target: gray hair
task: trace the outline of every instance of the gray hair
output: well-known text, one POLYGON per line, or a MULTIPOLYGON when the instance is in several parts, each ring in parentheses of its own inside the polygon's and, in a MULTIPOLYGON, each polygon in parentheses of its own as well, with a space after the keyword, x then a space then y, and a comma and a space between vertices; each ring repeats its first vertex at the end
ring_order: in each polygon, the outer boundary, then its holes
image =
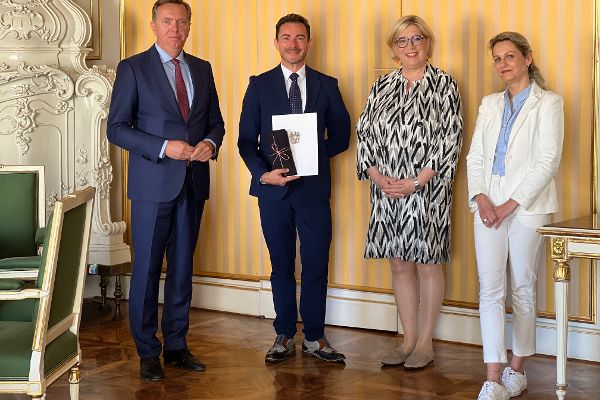
POLYGON ((189 21, 191 21, 192 13, 190 5, 186 2, 182 0, 156 0, 152 8, 152 21, 156 20, 157 9, 161 6, 167 4, 179 4, 183 5, 186 9, 188 20, 189 21))

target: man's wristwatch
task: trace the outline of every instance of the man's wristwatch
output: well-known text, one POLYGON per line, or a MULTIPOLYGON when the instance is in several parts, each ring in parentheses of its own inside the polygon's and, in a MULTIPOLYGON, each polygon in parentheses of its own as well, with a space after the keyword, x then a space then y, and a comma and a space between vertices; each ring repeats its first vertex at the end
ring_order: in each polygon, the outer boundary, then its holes
POLYGON ((415 179, 413 183, 414 183, 414 187, 415 191, 416 192, 420 191, 422 188, 422 187, 418 179, 415 179))

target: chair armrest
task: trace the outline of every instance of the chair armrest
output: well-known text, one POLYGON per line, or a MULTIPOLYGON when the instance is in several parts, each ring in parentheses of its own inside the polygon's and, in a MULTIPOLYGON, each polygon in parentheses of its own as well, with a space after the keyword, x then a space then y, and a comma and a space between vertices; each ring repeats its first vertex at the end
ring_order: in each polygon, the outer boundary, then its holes
POLYGON ((0 279, 0 291, 19 291, 23 290, 25 284, 24 281, 17 279, 0 279))
POLYGON ((41 227, 36 230, 35 237, 35 241, 36 245, 41 246, 43 246, 45 238, 46 232, 46 227, 41 227))
POLYGON ((0 290, 0 300, 13 300, 34 299, 47 297, 48 293, 42 290, 38 289, 24 289, 22 290, 0 290))

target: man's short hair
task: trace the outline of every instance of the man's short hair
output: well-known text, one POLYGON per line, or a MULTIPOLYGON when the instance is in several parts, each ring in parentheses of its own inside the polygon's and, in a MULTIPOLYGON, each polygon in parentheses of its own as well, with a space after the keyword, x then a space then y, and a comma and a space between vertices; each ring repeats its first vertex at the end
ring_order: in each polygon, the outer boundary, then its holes
POLYGON ((307 31, 308 40, 310 37, 310 26, 306 18, 298 14, 291 13, 280 18, 276 25, 276 34, 275 38, 277 39, 281 26, 286 23, 300 23, 304 25, 307 31))
POLYGON ((188 21, 192 22, 191 21, 192 13, 191 8, 189 4, 183 0, 156 0, 153 6, 152 11, 152 21, 156 20, 157 9, 161 6, 167 4, 180 4, 185 6, 187 13, 188 21))

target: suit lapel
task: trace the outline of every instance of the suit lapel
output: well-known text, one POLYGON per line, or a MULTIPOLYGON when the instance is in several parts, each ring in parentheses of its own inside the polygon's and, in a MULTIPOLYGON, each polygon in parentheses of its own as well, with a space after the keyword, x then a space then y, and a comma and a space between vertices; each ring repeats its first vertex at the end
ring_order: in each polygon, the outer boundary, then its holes
POLYGON ((321 82, 316 75, 312 69, 306 66, 306 81, 307 95, 306 104, 304 112, 307 113, 312 112, 321 87, 321 82))
POLYGON ((270 76, 270 81, 274 82, 270 87, 270 96, 269 96, 271 104, 276 105, 272 115, 284 114, 291 114, 291 109, 289 104, 289 100, 286 88, 286 84, 281 65, 279 65, 269 72, 270 76))
POLYGON ((190 107, 190 119, 197 106, 199 99, 201 84, 200 86, 201 78, 200 68, 197 68, 193 61, 190 57, 186 57, 184 52, 184 56, 189 67, 192 80, 193 90, 194 88, 194 94, 191 106, 190 107))
POLYGON ((534 84, 528 97, 523 105, 511 130, 508 144, 507 149, 510 149, 511 145, 514 141, 514 138, 517 136, 518 132, 531 109, 536 105, 540 98, 541 92, 537 90, 537 86, 534 84))
MULTIPOLYGON (((290 114, 291 112, 288 95, 286 88, 286 84, 284 75, 280 65, 271 70, 272 78, 276 83, 273 86, 272 96, 274 104, 281 105, 281 114, 290 114)), ((307 97, 304 112, 307 113, 313 110, 321 88, 322 83, 318 77, 312 69, 306 66, 306 85, 307 97)))
POLYGON ((494 155, 501 128, 504 110, 505 105, 504 100, 504 95, 500 95, 497 100, 495 109, 499 112, 492 112, 492 118, 489 124, 489 128, 487 130, 489 136, 491 136, 491 140, 487 140, 488 148, 486 150, 486 154, 494 155))
POLYGON ((157 83, 159 86, 159 93, 163 93, 168 102, 172 107, 174 112, 177 112, 181 117, 181 112, 178 105, 177 101, 176 96, 169 82, 159 54, 154 45, 149 49, 152 68, 156 71, 157 83))

